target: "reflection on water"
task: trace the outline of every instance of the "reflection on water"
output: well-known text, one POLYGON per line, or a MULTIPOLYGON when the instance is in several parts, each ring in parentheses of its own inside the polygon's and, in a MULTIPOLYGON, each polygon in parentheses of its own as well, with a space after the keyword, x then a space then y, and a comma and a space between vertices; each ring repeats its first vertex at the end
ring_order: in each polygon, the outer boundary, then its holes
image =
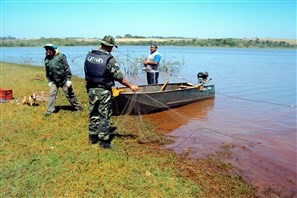
POLYGON ((206 120, 208 116, 207 115, 209 111, 213 110, 214 103, 215 99, 214 98, 210 99, 204 100, 183 106, 164 111, 151 114, 147 114, 143 117, 148 120, 155 125, 156 125, 161 132, 166 133, 170 132, 184 125, 193 120, 197 120, 203 119, 201 120, 206 120))

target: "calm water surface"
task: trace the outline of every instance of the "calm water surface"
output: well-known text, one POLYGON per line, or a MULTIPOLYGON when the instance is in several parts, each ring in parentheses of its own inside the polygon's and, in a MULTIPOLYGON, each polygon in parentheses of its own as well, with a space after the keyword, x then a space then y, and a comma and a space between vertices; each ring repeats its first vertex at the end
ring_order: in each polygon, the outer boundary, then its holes
MULTIPOLYGON (((148 115, 145 117, 157 125, 160 129, 172 133, 168 134, 175 138, 175 142, 167 147, 181 153, 185 149, 191 149, 190 157, 206 157, 212 152, 222 149, 222 145, 232 145, 233 157, 226 160, 234 164, 238 169, 237 171, 264 191, 270 187, 289 196, 297 196, 296 185, 296 65, 296 50, 260 49, 235 49, 213 48, 167 47, 160 46, 159 50, 162 55, 162 59, 170 62, 179 61, 183 65, 178 73, 174 73, 170 81, 175 82, 186 81, 197 84, 196 74, 201 71, 207 71, 212 79, 211 83, 216 85, 216 98, 163 112, 148 115)), ((44 50, 40 48, 1 48, 1 61, 7 62, 26 63, 39 66, 43 66, 44 50)), ((124 71, 132 65, 140 69, 141 65, 135 59, 147 57, 149 47, 137 46, 122 46, 113 53, 120 62, 124 71)), ((60 47, 60 51, 66 54, 71 68, 74 75, 84 77, 83 70, 83 62, 88 51, 97 47, 95 46, 89 47, 60 47)), ((136 77, 126 76, 130 81, 137 84, 146 84, 145 74, 139 71, 136 77)), ((159 80, 161 84, 168 78, 168 74, 161 73, 159 80)))

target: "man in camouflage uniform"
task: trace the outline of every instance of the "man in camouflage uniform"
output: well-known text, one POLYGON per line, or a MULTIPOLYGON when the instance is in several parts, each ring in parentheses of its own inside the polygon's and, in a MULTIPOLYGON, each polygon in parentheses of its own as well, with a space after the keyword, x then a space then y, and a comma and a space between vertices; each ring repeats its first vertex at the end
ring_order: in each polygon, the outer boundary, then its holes
POLYGON ((89 144, 96 144, 99 140, 99 147, 104 148, 111 148, 110 137, 110 117, 112 113, 112 86, 114 86, 114 82, 115 80, 124 85, 128 87, 134 91, 138 90, 138 86, 129 83, 124 77, 115 58, 110 54, 113 48, 116 47, 114 38, 110 35, 106 35, 101 41, 101 47, 97 50, 93 50, 87 54, 85 61, 84 67, 86 83, 86 86, 89 98, 89 144))

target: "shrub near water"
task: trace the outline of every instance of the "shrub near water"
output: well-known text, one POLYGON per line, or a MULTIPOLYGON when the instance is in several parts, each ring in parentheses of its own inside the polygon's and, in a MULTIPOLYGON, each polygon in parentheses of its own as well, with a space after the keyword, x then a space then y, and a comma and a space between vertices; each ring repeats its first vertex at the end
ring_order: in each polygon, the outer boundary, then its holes
MULTIPOLYGON (((81 196, 92 197, 194 197, 223 195, 222 196, 252 195, 252 189, 237 178, 224 174, 212 174, 201 162, 201 166, 182 160, 173 153, 163 150, 152 144, 139 144, 137 139, 131 137, 140 135, 129 127, 134 120, 125 118, 126 124, 121 124, 122 128, 117 128, 118 133, 129 131, 132 135, 124 134, 115 138, 112 143, 116 146, 111 150, 98 149, 98 145, 88 145, 88 126, 87 97, 84 80, 73 77, 72 82, 79 101, 84 107, 83 111, 73 112, 63 108, 57 113, 47 118, 43 117, 46 107, 46 102, 34 107, 18 104, 17 101, 23 96, 27 96, 37 91, 48 91, 48 85, 43 67, 34 67, 23 65, 1 63, 1 87, 13 90, 14 101, 0 104, 1 122, 1 159, 0 188, 2 197, 22 197, 26 196, 49 197, 60 196, 77 197, 81 196), (213 187, 217 190, 212 190, 212 181, 216 181, 213 187), (190 176, 188 170, 192 170, 190 176)), ((62 91, 58 93, 57 106, 68 106, 68 102, 62 91)), ((115 119, 121 119, 121 117, 113 118, 113 122, 117 123, 115 119)))

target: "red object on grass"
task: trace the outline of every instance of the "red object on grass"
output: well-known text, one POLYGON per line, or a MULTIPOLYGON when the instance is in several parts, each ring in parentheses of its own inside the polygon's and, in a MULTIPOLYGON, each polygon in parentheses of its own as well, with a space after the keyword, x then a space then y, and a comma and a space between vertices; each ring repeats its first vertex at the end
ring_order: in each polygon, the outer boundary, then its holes
POLYGON ((10 100, 13 99, 13 91, 11 90, 0 88, 0 99, 6 100, 10 100))

